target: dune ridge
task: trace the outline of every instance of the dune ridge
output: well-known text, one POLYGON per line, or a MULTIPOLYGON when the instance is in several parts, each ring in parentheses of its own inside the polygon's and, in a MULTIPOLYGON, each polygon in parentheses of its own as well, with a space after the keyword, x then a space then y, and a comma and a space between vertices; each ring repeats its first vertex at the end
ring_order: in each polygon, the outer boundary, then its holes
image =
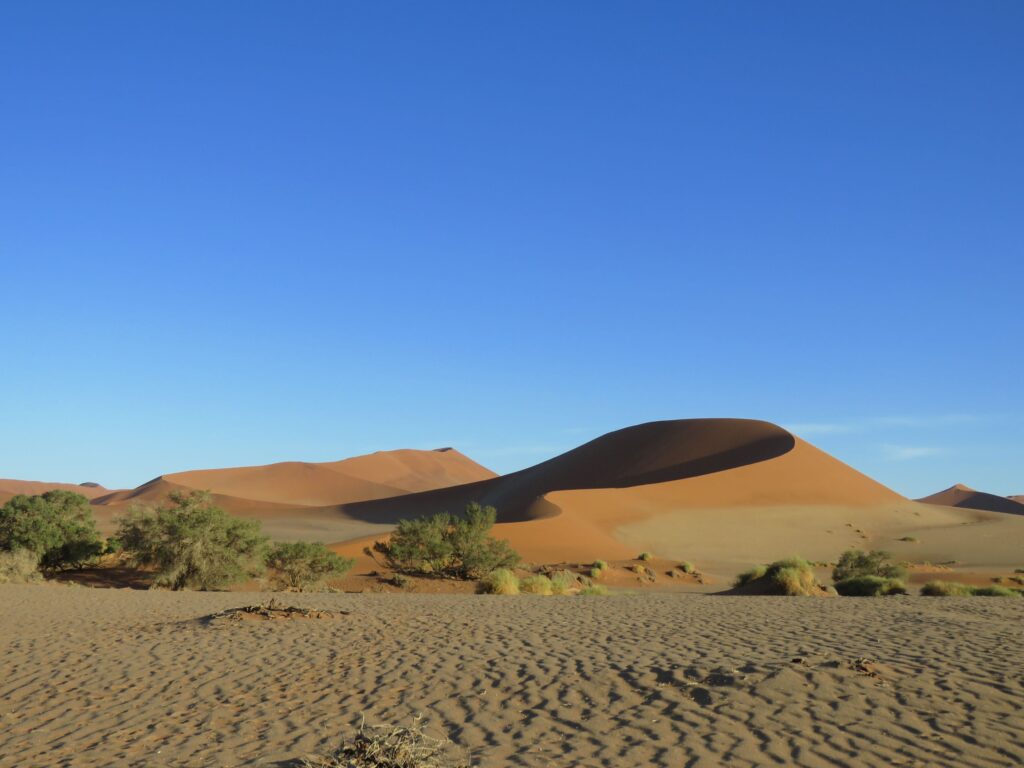
POLYGON ((929 496, 917 500, 923 503, 1007 513, 1011 514, 1024 515, 1024 498, 1005 497, 976 490, 963 484, 956 484, 948 488, 929 496))

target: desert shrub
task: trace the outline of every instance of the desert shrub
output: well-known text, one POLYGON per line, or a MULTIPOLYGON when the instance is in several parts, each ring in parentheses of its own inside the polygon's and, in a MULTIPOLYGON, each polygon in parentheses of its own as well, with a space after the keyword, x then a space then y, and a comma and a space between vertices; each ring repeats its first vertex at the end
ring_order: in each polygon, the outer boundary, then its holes
POLYGON ((1014 571, 1015 574, 1024 574, 1024 568, 1016 568, 1014 571))
POLYGON ((972 596, 1018 597, 1022 596, 1020 591, 1005 587, 996 585, 991 586, 975 587, 972 592, 972 596))
POLYGON ((909 543, 916 543, 920 540, 916 537, 912 536, 904 536, 899 539, 899 541, 909 543))
POLYGON ((678 564, 676 568, 687 574, 693 574, 696 570, 693 564, 687 561, 685 561, 678 564))
POLYGON ((591 579, 595 580, 600 579, 603 574, 603 569, 596 567, 592 567, 589 571, 589 575, 591 579))
POLYGON ((123 545, 121 541, 115 537, 109 537, 104 541, 103 554, 116 554, 123 551, 123 545))
POLYGON ((907 576, 905 568, 891 562, 889 553, 879 550, 864 552, 860 550, 851 549, 841 555, 832 573, 833 581, 839 582, 858 577, 867 576, 874 576, 886 579, 903 579, 907 576))
POLYGON ((594 584, 583 588, 577 593, 581 596, 605 596, 609 594, 607 586, 594 584))
POLYGON ((496 509, 474 503, 467 505, 463 517, 456 517, 444 512, 428 517, 400 521, 396 530, 387 542, 376 542, 373 549, 383 555, 389 567, 398 572, 469 579, 478 578, 496 569, 514 567, 521 560, 507 542, 490 537, 489 533, 496 521, 496 509))
POLYGON ((403 590, 411 588, 413 585, 412 579, 405 575, 400 573, 397 573, 384 580, 384 582, 403 590))
POLYGON ((232 517, 213 504, 210 493, 196 491, 186 494, 175 491, 169 495, 170 505, 154 510, 136 507, 119 520, 117 537, 123 544, 124 550, 138 565, 155 567, 157 572, 154 584, 177 590, 185 588, 208 589, 224 586, 259 574, 263 571, 267 540, 260 532, 260 521, 232 517))
POLYGON ((18 584, 35 582, 41 579, 41 575, 38 570, 39 556, 33 551, 26 549, 18 549, 10 551, 0 551, 0 584, 11 583, 18 584))
POLYGON ((561 570, 550 574, 549 578, 553 595, 566 595, 578 586, 578 579, 571 571, 561 570))
POLYGON ((547 595, 549 596, 553 594, 551 579, 541 574, 527 576, 520 581, 520 591, 529 594, 547 595))
POLYGON ((478 584, 478 592, 482 594, 515 595, 520 593, 520 582, 518 577, 510 570, 506 568, 499 568, 486 575, 478 584))
POLYGON ((907 594, 906 588, 902 580, 871 575, 857 576, 835 583, 835 590, 839 595, 848 596, 859 596, 863 597, 880 596, 899 594, 907 594))
POLYGON ((344 741, 338 749, 329 755, 302 759, 301 768, 469 768, 471 762, 453 757, 447 740, 430 738, 424 734, 418 717, 409 728, 392 726, 367 726, 363 724, 353 739, 344 741))
POLYGON ((653 560, 655 556, 650 552, 646 551, 641 553, 638 557, 639 560, 647 562, 653 560))
POLYGON ((953 596, 957 597, 972 596, 1021 597, 1021 592, 997 585, 978 587, 955 582, 933 581, 924 585, 921 589, 921 594, 927 596, 953 596))
POLYGON ((601 559, 593 561, 592 568, 600 570, 607 570, 609 567, 608 561, 600 560, 601 559))
POLYGON ((764 577, 767 570, 766 566, 758 565, 738 575, 734 582, 734 587, 742 587, 754 582, 764 577))
POLYGON ((355 560, 342 557, 328 549, 322 542, 292 542, 275 544, 267 558, 267 565, 277 572, 277 580, 280 585, 291 589, 308 590, 316 587, 329 577, 341 577, 353 567, 355 560))
POLYGON ((71 567, 78 567, 102 553, 103 547, 88 500, 85 496, 64 490, 53 490, 37 496, 18 495, 8 500, 0 509, 0 550, 9 551, 25 549, 38 554, 40 567, 46 570, 58 570, 71 567))
POLYGON ((801 557, 792 557, 777 561, 765 566, 758 566, 742 574, 736 579, 735 586, 741 587, 760 583, 768 594, 794 596, 816 595, 822 591, 816 580, 812 566, 801 557))

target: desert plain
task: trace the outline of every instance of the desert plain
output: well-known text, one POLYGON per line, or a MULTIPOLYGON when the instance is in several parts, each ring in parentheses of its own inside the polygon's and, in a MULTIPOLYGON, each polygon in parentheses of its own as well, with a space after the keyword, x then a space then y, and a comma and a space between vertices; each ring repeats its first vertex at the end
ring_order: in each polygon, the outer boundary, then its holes
MULTIPOLYGON (((957 485, 921 500, 907 499, 774 424, 738 418, 654 422, 613 432, 533 467, 501 477, 453 449, 388 451, 330 463, 301 463, 168 473, 131 490, 66 484, 86 496, 105 536, 131 504, 160 504, 172 490, 205 490, 232 515, 257 519, 273 539, 322 541, 357 564, 330 592, 270 594, 259 579, 218 593, 156 590, 119 568, 87 569, 40 584, 0 586, 0 766, 301 766, 306 758, 327 753, 362 723, 405 724, 417 719, 469 764, 483 766, 1012 766, 1024 764, 1024 598, 922 597, 917 590, 926 581, 1020 584, 1024 559, 1024 503, 957 485), (606 596, 475 595, 472 585, 424 578, 396 587, 367 547, 385 538, 400 520, 445 510, 456 512, 472 501, 498 509, 494 536, 509 541, 524 560, 523 571, 565 567, 581 573, 598 558, 609 561, 606 596), (812 561, 823 583, 841 552, 850 549, 887 549, 909 572, 907 595, 866 598, 761 596, 731 589, 734 577, 751 566, 798 554, 812 561), (231 611, 271 600, 324 612, 311 618, 239 621, 231 611), (681 561, 694 563, 696 574, 676 570, 681 561)), ((62 484, 0 480, 0 503, 16 494, 39 493, 62 484)))

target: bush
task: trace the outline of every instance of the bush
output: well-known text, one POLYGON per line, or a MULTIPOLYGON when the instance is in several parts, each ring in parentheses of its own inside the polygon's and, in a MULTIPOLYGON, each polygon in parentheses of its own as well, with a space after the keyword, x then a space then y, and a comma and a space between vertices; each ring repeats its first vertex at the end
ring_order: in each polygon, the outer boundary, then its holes
POLYGON ((488 535, 496 520, 496 509, 474 503, 467 506, 463 517, 454 517, 445 512, 418 519, 402 520, 388 542, 375 542, 374 550, 382 554, 391 569, 405 573, 442 576, 466 579, 478 578, 498 568, 512 568, 521 560, 507 542, 492 538, 488 535))
POLYGON ((208 589, 219 587, 258 575, 263 571, 267 540, 260 532, 260 521, 231 517, 213 503, 209 493, 196 491, 186 494, 175 491, 169 495, 170 505, 154 510, 135 508, 119 521, 117 536, 125 550, 138 565, 155 567, 157 572, 154 584, 177 590, 185 588, 208 589))
POLYGON ((609 594, 608 588, 603 585, 590 585, 580 590, 578 594, 581 596, 605 596, 609 594))
POLYGON ((933 581, 924 585, 921 589, 921 594, 925 596, 952 596, 956 597, 975 596, 1020 597, 1020 592, 1000 586, 992 586, 976 587, 962 583, 941 581, 933 581))
POLYGON ((655 556, 650 552, 646 551, 641 553, 638 557, 639 560, 647 562, 653 560, 655 556))
POLYGON ((18 495, 8 500, 0 509, 0 550, 9 551, 24 549, 39 555, 39 566, 46 570, 58 570, 71 567, 78 567, 99 555, 103 549, 103 542, 97 530, 89 502, 84 496, 65 490, 53 490, 37 496, 18 495))
POLYGON ((0 551, 0 584, 12 583, 19 584, 35 582, 41 580, 41 575, 38 570, 39 557, 35 552, 25 549, 19 549, 10 551, 0 551))
POLYGON ((596 580, 600 578, 603 574, 604 570, 596 566, 589 569, 589 574, 590 578, 596 580))
POLYGON ((906 588, 902 580, 871 575, 857 576, 835 583, 835 590, 839 595, 868 597, 898 594, 907 594, 906 588))
POLYGON ((904 579, 906 575, 906 569, 889 561, 891 555, 886 551, 877 550, 866 553, 860 550, 852 549, 842 554, 832 573, 833 581, 840 582, 857 577, 868 576, 874 576, 886 579, 904 579))
POLYGON ((514 595, 519 594, 520 590, 520 583, 518 577, 510 570, 506 568, 501 568, 495 570, 488 574, 479 582, 478 591, 483 594, 514 595))
POLYGON ((522 593, 544 595, 549 596, 553 594, 552 583, 549 578, 540 574, 524 577, 520 583, 520 590, 522 593))
POLYGON ((308 590, 321 585, 324 579, 332 576, 341 577, 354 566, 355 560, 342 557, 331 551, 321 542, 277 543, 270 552, 267 559, 267 565, 277 571, 277 582, 284 587, 301 590, 308 590))
POLYGON ((766 566, 758 566, 740 575, 734 583, 734 587, 741 587, 759 585, 768 594, 792 596, 803 596, 821 593, 822 589, 817 582, 811 564, 802 558, 792 557, 774 562, 766 566))
POLYGON ((678 564, 676 568, 687 574, 692 574, 696 572, 696 570, 693 564, 687 561, 685 561, 678 564))
POLYGON ((575 574, 567 570, 562 570, 552 573, 549 578, 553 595, 563 595, 570 594, 572 590, 576 588, 578 580, 575 574))
POLYGON ((608 562, 603 560, 595 560, 592 565, 592 569, 603 570, 608 570, 609 566, 608 562))

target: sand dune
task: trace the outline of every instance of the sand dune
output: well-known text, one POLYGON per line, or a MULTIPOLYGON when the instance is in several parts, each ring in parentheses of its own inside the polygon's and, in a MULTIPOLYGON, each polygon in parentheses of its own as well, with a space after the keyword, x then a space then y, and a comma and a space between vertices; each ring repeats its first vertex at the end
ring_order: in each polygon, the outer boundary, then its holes
POLYGON ((918 500, 923 503, 934 504, 964 508, 976 509, 1024 515, 1024 504, 1019 498, 1011 497, 1004 497, 975 490, 963 484, 957 484, 949 488, 918 500))
POLYGON ((385 451, 329 463, 286 462, 260 466, 188 471, 164 475, 132 492, 102 500, 97 503, 117 503, 124 499, 147 495, 157 482, 180 488, 208 490, 222 497, 298 506, 320 506, 376 499, 494 477, 493 473, 452 448, 431 451, 409 450, 385 451))
POLYGON ((351 612, 338 620, 219 624, 202 620, 217 611, 267 600, 270 594, 186 593, 0 585, 5 614, 0 633, 0 767, 51 766, 294 766, 306 755, 330 751, 361 722, 407 724, 421 713, 432 735, 446 734, 482 768, 621 768, 625 766, 933 766, 937 768, 1003 768, 1024 763, 1024 720, 1020 711, 1023 601, 985 598, 812 599, 638 594, 603 598, 404 595, 286 595, 287 604, 351 612))
POLYGON ((0 479, 0 502, 16 495, 38 495, 51 490, 59 489, 72 491, 93 499, 111 492, 102 486, 94 483, 78 484, 8 479, 0 479))

